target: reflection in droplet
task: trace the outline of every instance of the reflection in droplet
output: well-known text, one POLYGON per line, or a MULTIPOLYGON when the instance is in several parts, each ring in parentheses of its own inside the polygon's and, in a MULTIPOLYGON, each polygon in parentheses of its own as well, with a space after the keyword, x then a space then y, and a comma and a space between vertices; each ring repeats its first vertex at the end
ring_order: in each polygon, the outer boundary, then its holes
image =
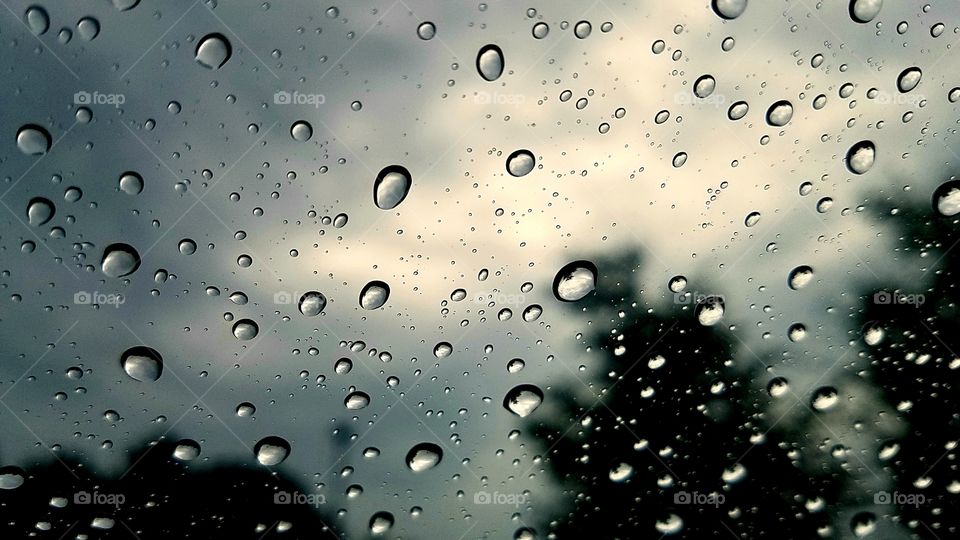
POLYGON ((16 137, 16 143, 19 150, 25 154, 30 155, 42 155, 49 151, 52 142, 49 134, 46 129, 40 126, 32 124, 28 124, 21 127, 18 131, 16 137))
POLYGON ((27 215, 28 223, 33 226, 40 226, 47 223, 52 219, 56 212, 55 205, 47 198, 37 197, 30 200, 27 207, 27 215))
POLYGON ((699 323, 704 326, 711 326, 719 323, 723 316, 725 309, 725 305, 722 297, 716 296, 709 296, 702 299, 698 304, 696 308, 696 316, 699 323))
POLYGON ((874 143, 868 140, 864 140, 857 143, 848 150, 846 157, 846 162, 849 170, 855 174, 864 174, 874 165, 876 154, 876 149, 874 143))
POLYGON ((284 461, 288 456, 291 450, 289 443, 280 437, 270 436, 260 440, 255 446, 254 451, 257 460, 261 465, 270 466, 276 465, 284 461))
POLYGON ((144 185, 142 177, 136 172, 129 171, 121 174, 119 181, 119 187, 122 192, 129 195, 136 195, 142 192, 144 185))
POLYGON ((370 402, 370 396, 364 392, 358 391, 354 391, 347 396, 344 401, 345 407, 350 410, 357 410, 362 409, 368 406, 370 402))
POLYGON ((422 23, 418 26, 417 31, 418 37, 423 40, 429 40, 436 36, 436 27, 434 23, 428 21, 422 23))
POLYGON ((812 408, 817 411, 826 411, 836 406, 839 400, 838 394, 836 389, 830 386, 825 386, 817 389, 812 396, 811 403, 812 408))
POLYGON ((224 65, 230 58, 232 53, 232 48, 226 37, 218 33, 213 33, 205 36, 199 41, 195 51, 195 60, 203 66, 212 69, 218 69, 224 65))
POLYGON ((362 309, 372 310, 380 308, 387 302, 390 293, 390 289, 388 285, 381 281, 371 281, 365 285, 360 294, 359 302, 362 309))
POLYGON ((537 409, 542 404, 544 397, 542 390, 536 386, 529 384, 521 384, 510 390, 506 395, 503 402, 503 406, 508 410, 520 417, 527 417, 537 409))
POLYGON ((301 120, 295 122, 291 125, 290 132, 292 138, 296 141, 301 142, 305 142, 311 139, 313 134, 313 129, 311 123, 301 120))
POLYGON ((511 176, 520 177, 527 175, 534 169, 536 161, 532 153, 528 150, 524 149, 520 149, 515 151, 509 155, 506 161, 506 169, 511 176))
POLYGON ((522 316, 523 320, 527 322, 532 322, 537 320, 542 314, 543 310, 541 306, 537 304, 533 304, 524 309, 522 316))
POLYGON ((234 335, 238 340, 245 341, 251 340, 255 338, 259 331, 258 325, 253 321, 249 319, 241 319, 235 323, 232 330, 234 335))
POLYGON ((491 82, 496 80, 502 75, 504 68, 504 59, 502 51, 497 45, 489 44, 484 46, 479 50, 476 61, 476 68, 481 77, 487 81, 491 82))
POLYGON ((326 297, 321 293, 316 291, 312 291, 304 294, 300 299, 298 303, 298 307, 301 314, 310 317, 315 316, 322 312, 326 306, 327 302, 326 297))
POLYGON ((372 535, 383 535, 391 529, 394 523, 394 517, 391 513, 384 511, 374 513, 369 522, 369 528, 372 535))
POLYGON ((597 288, 598 269, 591 261, 579 260, 567 264, 558 271, 553 282, 553 291, 556 298, 565 302, 573 302, 581 300, 597 288))
POLYGON ((941 215, 947 217, 951 217, 960 213, 960 181, 956 180, 950 180, 940 185, 935 191, 933 197, 933 204, 936 211, 941 215))
POLYGON ((128 376, 136 380, 144 382, 149 382, 156 381, 161 376, 163 367, 163 361, 161 355, 155 350, 151 348, 143 346, 137 346, 126 350, 121 357, 121 366, 128 376))
POLYGON ((693 89, 695 96, 699 98, 705 98, 710 96, 715 91, 716 85, 716 79, 710 75, 703 75, 696 80, 693 89))
POLYGON ((109 277, 121 277, 129 275, 136 271, 139 267, 141 262, 138 252, 132 246, 122 243, 116 243, 110 245, 105 248, 103 257, 101 263, 101 269, 103 273, 109 277))
POLYGON ((443 454, 442 449, 437 445, 432 443, 424 442, 416 445, 410 449, 406 456, 406 463, 409 469, 415 472, 422 472, 433 468, 441 462, 443 454))
POLYGON ((445 358, 449 356, 453 351, 453 347, 450 343, 446 342, 439 342, 434 348, 433 353, 436 358, 445 358))
POLYGON ((411 187, 412 182, 412 178, 409 171, 405 168, 399 165, 392 165, 382 169, 375 179, 374 186, 374 202, 378 208, 386 210, 392 209, 398 206, 406 197, 411 187))
POLYGON ((173 452, 173 457, 178 460, 183 461, 191 461, 197 458, 201 452, 201 447, 195 440, 189 439, 183 439, 178 442, 173 452))
POLYGON ((717 15, 724 19, 731 20, 736 18, 743 14, 747 7, 748 0, 712 0, 712 8, 717 15))
POLYGON ((855 22, 863 24, 872 21, 879 13, 882 7, 883 0, 850 0, 849 13, 851 17, 855 22))
POLYGON ((899 75, 897 81, 897 87, 901 93, 907 93, 914 89, 920 82, 922 75, 920 68, 916 67, 911 67, 902 71, 899 75))
POLYGON ((781 100, 771 105, 767 112, 766 120, 769 125, 776 127, 781 127, 789 123, 793 115, 793 108, 791 103, 785 100, 781 100))

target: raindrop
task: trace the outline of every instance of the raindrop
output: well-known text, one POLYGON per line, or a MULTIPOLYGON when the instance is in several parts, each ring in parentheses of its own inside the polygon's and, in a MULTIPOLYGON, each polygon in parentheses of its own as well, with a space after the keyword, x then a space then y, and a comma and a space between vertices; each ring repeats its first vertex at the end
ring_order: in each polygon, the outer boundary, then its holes
POLYGON ((580 39, 584 39, 590 35, 592 31, 592 26, 590 22, 583 20, 575 24, 574 30, 574 35, 580 39))
POLYGON ((326 297, 321 293, 316 291, 312 291, 304 294, 300 299, 298 303, 298 307, 301 314, 310 317, 316 316, 322 312, 326 306, 327 302, 326 297))
POLYGON ((32 6, 26 9, 24 17, 27 25, 33 34, 38 36, 44 34, 49 28, 49 16, 45 9, 39 6, 32 6))
POLYGON ((911 67, 902 71, 899 75, 897 81, 898 90, 902 93, 907 93, 917 87, 920 82, 922 75, 922 71, 917 67, 911 67))
POLYGON ((436 27, 434 23, 428 21, 420 24, 417 29, 417 34, 420 39, 425 40, 429 40, 436 36, 436 27))
POLYGON ((883 0, 850 0, 849 13, 851 17, 855 22, 863 24, 872 21, 879 13, 882 7, 883 0))
POLYGON ((375 513, 370 519, 369 528, 372 535, 383 535, 391 529, 394 523, 394 517, 391 513, 384 511, 375 513))
POLYGON ((483 79, 490 82, 497 80, 502 75, 504 68, 504 59, 502 51, 497 45, 489 44, 481 48, 478 53, 476 61, 476 68, 483 79))
POLYGON ((287 458, 291 450, 289 443, 282 438, 274 436, 270 436, 260 440, 255 446, 254 451, 257 460, 261 465, 270 466, 279 464, 287 458))
POLYGON ((46 224, 52 219, 56 212, 55 205, 48 199, 40 197, 35 197, 28 202, 27 213, 28 223, 33 226, 40 226, 46 224))
POLYGON ((716 296, 709 296, 702 299, 698 304, 696 308, 696 316, 700 324, 704 326, 712 326, 720 322, 724 314, 725 306, 722 297, 716 296))
POLYGON ((144 185, 142 177, 136 172, 129 171, 122 174, 119 179, 119 189, 123 192, 129 195, 136 195, 142 192, 144 185))
POLYGON ((766 120, 769 125, 776 127, 782 127, 789 123, 793 115, 793 108, 791 103, 785 100, 781 100, 771 105, 766 114, 766 120))
POLYGON ((709 97, 715 90, 716 86, 716 80, 710 75, 704 75, 697 79, 694 85, 693 91, 696 97, 701 98, 709 97))
POLYGON ((837 391, 835 388, 829 386, 825 386, 817 389, 812 396, 811 403, 812 408, 817 411, 826 411, 834 407, 838 403, 839 399, 837 391))
POLYGON ((200 444, 191 439, 183 439, 178 442, 173 452, 173 457, 178 460, 183 461, 191 461, 197 458, 201 451, 200 444))
POLYGON ((445 358, 449 356, 453 351, 453 347, 450 343, 446 342, 439 342, 434 348, 433 353, 436 358, 445 358))
POLYGON ((812 281, 814 274, 813 270, 810 266, 802 265, 792 269, 788 276, 788 284, 791 289, 798 290, 808 285, 812 281))
POLYGON ((354 391, 347 396, 344 401, 345 407, 350 410, 357 410, 362 409, 368 406, 370 402, 370 396, 364 392, 358 391, 354 391))
POLYGON ((515 151, 509 155, 506 161, 506 169, 511 176, 520 177, 527 175, 534 169, 536 161, 532 153, 528 150, 524 149, 520 149, 515 151))
POLYGON ((199 41, 195 51, 195 60, 201 65, 210 69, 218 69, 224 65, 230 58, 232 53, 232 48, 226 37, 218 33, 213 33, 205 36, 199 41))
POLYGON ((255 414, 256 410, 255 406, 251 403, 247 402, 243 402, 236 406, 236 415, 239 417, 249 417, 255 414))
POLYGON ((960 181, 956 180, 950 180, 940 185, 935 191, 933 197, 933 204, 936 211, 941 215, 947 217, 951 217, 960 213, 960 181))
POLYGON ((42 155, 49 151, 51 146, 51 137, 45 128, 32 124, 28 124, 21 127, 18 131, 16 137, 16 143, 21 152, 28 155, 42 155))
POLYGON ((131 274, 139 268, 141 261, 139 254, 132 246, 122 243, 115 243, 106 247, 101 263, 101 269, 103 273, 109 277, 123 277, 131 274))
POLYGON ((538 320, 541 315, 543 311, 541 306, 537 304, 534 304, 529 306, 523 311, 522 316, 523 320, 527 322, 532 322, 538 320))
POLYGON ((876 155, 876 151, 874 143, 868 140, 864 140, 857 143, 848 150, 846 157, 847 166, 850 171, 858 175, 866 173, 874 164, 876 155))
POLYGON ((756 225, 759 221, 762 215, 758 212, 752 212, 746 216, 745 221, 745 225, 748 227, 752 227, 756 225))
POLYGON ((384 210, 389 210, 398 206, 406 197, 411 187, 412 179, 408 170, 402 166, 398 165, 393 165, 383 168, 377 176, 374 183, 374 201, 377 207, 384 210))
POLYGON ((154 349, 144 346, 135 346, 125 351, 121 357, 121 364, 124 371, 133 379, 144 382, 150 382, 158 380, 162 373, 163 365, 163 361, 161 355, 154 349))
POLYGON ((579 260, 567 264, 556 274, 553 284, 553 291, 556 298, 565 302, 573 302, 581 300, 597 288, 598 269, 591 261, 579 260))
POLYGON ((368 310, 374 310, 383 306, 387 301, 390 293, 390 289, 388 285, 381 281, 371 281, 364 286, 360 294, 359 301, 361 308, 368 310))
POLYGON ((527 417, 537 409, 543 401, 544 397, 543 392, 536 386, 529 384, 521 384, 510 390, 506 395, 503 402, 503 406, 508 410, 520 417, 527 417))
POLYGON ((534 38, 539 39, 544 39, 549 33, 549 27, 547 23, 543 22, 538 22, 533 26, 532 30, 532 34, 534 38))
POLYGON ((743 14, 747 7, 748 0, 712 0, 712 7, 717 15, 724 19, 731 20, 736 18, 743 14))
POLYGON ((443 454, 442 449, 434 443, 423 442, 416 445, 406 454, 406 465, 414 472, 423 472, 433 468, 441 462, 443 454))
POLYGON ((733 121, 736 121, 742 119, 748 113, 749 109, 749 105, 744 101, 739 101, 732 104, 728 110, 728 118, 733 121))
POLYGON ((308 122, 301 120, 292 123, 290 130, 291 137, 296 141, 301 142, 305 142, 312 138, 313 132, 312 125, 308 122))
POLYGON ((258 325, 253 321, 249 319, 241 319, 235 323, 232 330, 234 335, 238 340, 245 341, 251 340, 255 338, 259 331, 258 325))

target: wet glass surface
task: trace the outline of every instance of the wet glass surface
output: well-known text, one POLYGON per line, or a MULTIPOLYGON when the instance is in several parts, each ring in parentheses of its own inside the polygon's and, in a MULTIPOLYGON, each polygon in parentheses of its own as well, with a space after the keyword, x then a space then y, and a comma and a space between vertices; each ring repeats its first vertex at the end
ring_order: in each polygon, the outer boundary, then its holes
POLYGON ((304 1, 8 1, 0 12, 0 141, 0 512, 4 538, 772 538, 960 538, 957 269, 960 262, 960 189, 957 129, 960 94, 960 8, 955 2, 704 0, 677 2, 377 2, 328 5, 304 1))

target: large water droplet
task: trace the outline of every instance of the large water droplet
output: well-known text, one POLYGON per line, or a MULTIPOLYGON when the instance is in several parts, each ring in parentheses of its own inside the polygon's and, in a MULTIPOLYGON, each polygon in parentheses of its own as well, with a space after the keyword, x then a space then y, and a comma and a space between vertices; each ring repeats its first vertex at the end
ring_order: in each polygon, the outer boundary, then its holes
POLYGON ((655 523, 655 529, 660 533, 664 535, 673 535, 681 532, 684 526, 684 521, 677 515, 672 513, 664 519, 657 520, 655 523))
POLYGON ((269 436, 262 439, 255 445, 254 452, 257 460, 261 465, 270 466, 279 464, 287 458, 291 450, 289 443, 282 438, 275 436, 269 436))
POLYGON ((851 0, 849 7, 849 14, 854 21, 861 24, 870 22, 878 15, 882 7, 883 0, 851 0))
POLYGON ((173 453, 173 457, 181 461, 191 461, 195 459, 200 455, 201 449, 200 444, 191 439, 183 439, 177 443, 173 453))
POLYGON ((533 304, 524 309, 522 316, 523 320, 527 322, 531 322, 535 321, 539 319, 543 312, 543 308, 538 304, 533 304))
POLYGON ((16 137, 16 143, 19 150, 25 154, 30 155, 42 155, 49 151, 51 144, 51 138, 46 129, 40 126, 32 124, 28 124, 21 127, 18 131, 16 137))
POLYGON ((922 75, 922 71, 917 67, 911 67, 902 71, 898 76, 897 83, 898 90, 902 93, 907 93, 914 89, 920 82, 922 75))
POLYGON ((25 13, 24 18, 27 25, 33 34, 38 36, 44 34, 49 28, 49 16, 45 9, 39 6, 30 6, 25 13))
POLYGON ((933 197, 933 202, 934 208, 941 216, 951 217, 960 213, 960 180, 951 180, 940 185, 935 191, 933 197))
POLYGON ((425 40, 429 40, 436 36, 436 26, 430 21, 421 23, 418 27, 417 32, 419 38, 425 40))
POLYGON ((852 517, 850 524, 851 532, 858 538, 866 537, 876 531, 877 525, 877 520, 876 515, 870 512, 859 512, 852 517))
POLYGON ((434 348, 433 354, 437 358, 445 358, 451 355, 453 351, 453 347, 450 343, 446 342, 439 342, 434 348))
POLYGON ((725 305, 722 297, 716 296, 709 296, 702 299, 698 304, 696 308, 696 316, 700 324, 704 326, 712 326, 720 322, 724 314, 725 309, 725 305))
POLYGON ((370 396, 364 392, 356 391, 351 393, 345 398, 344 403, 345 407, 350 410, 357 410, 362 409, 368 406, 370 402, 370 396))
POLYGON ((510 390, 506 395, 503 402, 503 406, 508 410, 520 417, 527 417, 537 409, 542 404, 544 397, 543 392, 536 386, 529 384, 521 384, 510 390))
POLYGON ((581 260, 568 263, 556 274, 553 284, 553 291, 557 299, 566 302, 574 302, 584 298, 596 289, 598 272, 597 267, 590 261, 581 260))
POLYGON ((693 91, 696 97, 701 98, 709 97, 715 90, 716 86, 716 79, 710 75, 704 75, 697 79, 694 85, 693 91))
POLYGON ((496 80, 502 75, 504 68, 504 59, 502 51, 497 45, 489 44, 481 48, 478 53, 476 61, 476 67, 480 75, 487 81, 491 82, 496 80))
POLYGON ((249 319, 241 319, 235 323, 232 330, 234 335, 238 340, 245 341, 251 340, 255 338, 259 331, 258 325, 253 321, 249 319))
POLYGON ((304 315, 310 317, 320 314, 326 306, 327 302, 326 297, 321 293, 316 291, 312 291, 304 294, 300 299, 298 305, 299 311, 304 315))
POLYGON ((834 407, 838 403, 839 399, 837 391, 835 388, 829 386, 825 386, 817 389, 814 393, 811 399, 811 405, 814 410, 819 411, 826 411, 834 407))
POLYGON ((369 528, 372 535, 383 535, 391 529, 394 523, 394 517, 391 513, 384 511, 374 513, 369 522, 369 528))
POLYGON ((218 69, 224 65, 230 58, 232 54, 232 48, 226 37, 218 33, 211 33, 202 38, 198 43, 195 53, 195 60, 203 66, 212 69, 218 69))
POLYGON ((408 170, 402 166, 398 165, 392 165, 382 169, 375 180, 374 187, 374 202, 378 208, 386 210, 392 209, 398 206, 406 197, 411 187, 412 182, 412 178, 408 170))
POLYGON ((21 469, 15 466, 5 466, 0 468, 0 489, 5 490, 10 490, 18 488, 25 482, 26 473, 21 469))
POLYGON ((142 177, 136 172, 129 171, 121 174, 119 181, 119 186, 120 190, 129 195, 136 195, 142 192, 144 185, 142 177))
POLYGON ((848 150, 846 157, 847 166, 850 171, 858 175, 866 173, 874 164, 876 155, 876 151, 874 143, 868 140, 864 140, 857 143, 848 150))
POLYGON ((506 161, 506 168, 509 174, 515 177, 521 177, 530 173, 534 168, 536 163, 535 158, 529 150, 523 149, 515 151, 509 155, 506 161))
POLYGON ((814 274, 813 270, 810 266, 802 265, 792 269, 788 276, 788 284, 791 289, 798 290, 806 286, 812 281, 814 274))
POLYGON ((113 6, 118 10, 123 11, 130 10, 138 4, 140 0, 112 0, 113 6))
POLYGON ((717 15, 724 19, 731 20, 736 18, 743 14, 747 7, 748 0, 712 0, 712 8, 717 15))
POLYGON ((388 285, 381 281, 372 281, 365 285, 360 294, 359 303, 363 309, 372 310, 380 308, 387 302, 390 293, 390 289, 388 285))
POLYGON ((141 262, 139 254, 132 246, 122 243, 115 243, 110 245, 104 250, 104 254, 101 263, 101 269, 104 274, 110 277, 121 277, 129 275, 136 271, 139 267, 141 262))
POLYGON ((429 442, 424 442, 416 445, 406 454, 406 465, 414 472, 422 472, 433 468, 441 462, 443 453, 441 448, 437 445, 429 442))
POLYGON ((156 381, 161 376, 163 367, 163 361, 161 355, 155 350, 145 346, 137 346, 129 349, 124 352, 121 358, 121 365, 127 375, 136 380, 144 382, 149 382, 156 381))
POLYGON ((769 125, 776 127, 781 127, 786 125, 792 119, 793 111, 792 105, 789 101, 781 100, 771 105, 766 114, 766 120, 769 125))
POLYGON ((53 203, 48 199, 40 197, 35 197, 28 202, 27 213, 28 223, 33 226, 40 226, 50 221, 55 214, 56 209, 53 203))
POLYGON ((306 121, 301 120, 295 122, 291 125, 290 132, 292 138, 299 142, 305 142, 312 138, 313 132, 312 125, 306 121))

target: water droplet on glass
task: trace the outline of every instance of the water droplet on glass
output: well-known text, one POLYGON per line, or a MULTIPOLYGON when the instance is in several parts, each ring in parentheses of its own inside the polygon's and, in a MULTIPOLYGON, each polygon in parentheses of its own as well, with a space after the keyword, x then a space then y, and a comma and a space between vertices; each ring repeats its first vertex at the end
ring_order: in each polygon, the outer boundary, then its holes
POLYGON ((191 439, 183 439, 178 442, 173 453, 173 457, 181 461, 191 461, 197 458, 201 451, 200 444, 191 439))
POLYGON ((382 169, 375 179, 374 186, 374 201, 377 207, 384 210, 389 210, 398 206, 406 197, 411 187, 412 181, 412 177, 407 169, 399 165, 392 165, 382 169))
POLYGON ((37 125, 28 124, 21 127, 18 131, 16 137, 16 143, 19 150, 25 154, 30 155, 42 155, 49 151, 51 144, 51 138, 46 129, 37 125))
POLYGON ((316 291, 312 291, 304 294, 300 299, 298 303, 298 307, 301 314, 310 317, 316 316, 322 312, 326 306, 327 302, 326 297, 321 293, 316 291))
POLYGON ((549 33, 549 25, 544 22, 538 22, 533 26, 532 30, 532 34, 534 38, 539 39, 544 39, 549 33))
POLYGON ((439 342, 434 348, 433 353, 436 358, 445 358, 449 356, 453 351, 453 347, 450 343, 446 342, 439 342))
POLYGON ((771 105, 766 114, 766 120, 769 125, 776 127, 781 127, 789 123, 793 115, 793 108, 791 103, 785 100, 781 100, 771 105))
POLYGON ((724 19, 731 20, 736 18, 743 14, 747 7, 748 0, 712 0, 712 8, 717 15, 724 19))
POLYGON ((720 322, 724 314, 725 306, 722 297, 716 296, 709 296, 702 299, 698 304, 696 308, 696 316, 700 324, 704 326, 712 326, 720 322))
POLYGON ((213 33, 205 36, 199 41, 195 51, 195 60, 203 66, 212 69, 218 69, 224 65, 230 58, 232 53, 232 48, 226 37, 218 33, 213 33))
POLYGON ((523 320, 527 322, 532 322, 538 320, 541 315, 543 311, 541 306, 537 304, 534 304, 529 306, 523 311, 522 316, 523 320))
POLYGON ((693 91, 696 97, 701 98, 709 97, 715 90, 716 86, 716 80, 710 75, 704 75, 697 79, 694 85, 693 91))
POLYGON ((749 106, 745 101, 739 101, 732 104, 728 110, 728 119, 735 121, 742 119, 747 114, 749 110, 749 106))
POLYGON ((504 59, 502 51, 497 45, 489 44, 484 46, 479 50, 476 61, 476 66, 477 70, 483 79, 490 82, 497 80, 502 75, 504 68, 504 59))
POLYGON ((407 467, 414 472, 422 472, 433 468, 441 462, 443 453, 441 448, 435 444, 424 442, 416 445, 407 453, 406 458, 407 467))
POLYGON ((876 151, 874 143, 868 140, 864 140, 857 143, 848 150, 846 157, 846 161, 848 169, 855 174, 863 174, 870 170, 875 161, 876 151))
POLYGON ((49 16, 45 9, 39 6, 32 6, 26 9, 24 17, 26 23, 32 33, 38 36, 44 34, 49 28, 49 16))
POLYGON ((345 407, 350 410, 357 410, 362 409, 368 406, 370 402, 370 396, 364 392, 358 391, 354 391, 347 396, 344 401, 345 407))
POLYGON ((275 436, 269 436, 262 439, 255 445, 254 452, 257 460, 261 465, 270 466, 279 464, 287 458, 291 450, 289 443, 282 438, 275 436))
POLYGON ((506 395, 503 402, 503 406, 508 410, 520 417, 527 417, 537 409, 543 401, 544 397, 543 392, 536 386, 529 384, 521 384, 510 390, 506 395))
POLYGON ((851 17, 855 22, 863 24, 872 21, 879 13, 882 7, 883 0, 851 0, 849 6, 849 13, 851 17))
POLYGON ((598 268, 590 261, 581 260, 568 263, 556 274, 553 284, 553 292, 557 299, 566 302, 573 302, 581 300, 597 288, 598 268))
POLYGON ((933 197, 933 204, 936 211, 941 215, 947 217, 951 217, 960 213, 960 181, 956 180, 950 180, 940 185, 935 191, 933 197))
POLYGON ((752 227, 756 225, 759 221, 762 215, 758 212, 752 212, 746 216, 745 221, 745 225, 748 227, 752 227))
POLYGON ((30 200, 27 207, 27 213, 28 223, 33 226, 40 226, 47 223, 52 219, 56 212, 55 205, 47 198, 37 197, 30 200))
POLYGON ((509 155, 506 161, 506 169, 511 176, 520 177, 527 175, 535 168, 535 158, 529 150, 523 149, 515 151, 509 155))
POLYGON ((136 380, 144 382, 150 382, 158 380, 162 373, 163 365, 163 361, 161 355, 155 350, 151 348, 143 346, 137 346, 129 349, 124 352, 121 358, 121 365, 127 375, 136 380))
POLYGON ((255 406, 251 403, 247 402, 243 402, 236 406, 236 415, 239 417, 249 417, 255 414, 256 410, 255 406))
POLYGON ((436 36, 436 27, 434 23, 430 22, 423 22, 418 26, 417 30, 417 34, 420 39, 425 40, 429 40, 436 36))
POLYGON ((291 126, 290 133, 292 138, 299 142, 305 142, 312 138, 313 132, 312 125, 308 122, 302 120, 294 122, 291 126))
POLYGON ((394 523, 394 516, 388 512, 383 511, 375 513, 370 519, 369 528, 372 535, 383 535, 391 529, 394 523))
POLYGON ((388 285, 381 281, 371 281, 365 285, 360 294, 359 301, 361 308, 368 310, 373 310, 382 307, 387 301, 390 293, 390 289, 388 285))
POLYGON ((121 174, 119 181, 119 186, 120 190, 129 195, 136 195, 142 192, 144 185, 142 177, 136 172, 129 171, 121 174))
POLYGON ((234 335, 238 340, 245 341, 251 340, 255 338, 259 331, 258 325, 253 321, 249 319, 241 319, 235 323, 232 330, 234 335))
POLYGON ((590 35, 592 31, 592 26, 590 22, 583 20, 575 24, 574 30, 574 35, 580 39, 584 39, 590 35))
POLYGON ((812 408, 817 411, 825 411, 831 409, 838 403, 839 399, 837 391, 835 388, 829 386, 825 386, 817 389, 812 396, 811 403, 812 408))
POLYGON ((132 246, 122 243, 110 244, 105 250, 101 263, 101 269, 104 274, 110 277, 121 277, 129 275, 136 271, 139 267, 141 262, 139 254, 132 246))

